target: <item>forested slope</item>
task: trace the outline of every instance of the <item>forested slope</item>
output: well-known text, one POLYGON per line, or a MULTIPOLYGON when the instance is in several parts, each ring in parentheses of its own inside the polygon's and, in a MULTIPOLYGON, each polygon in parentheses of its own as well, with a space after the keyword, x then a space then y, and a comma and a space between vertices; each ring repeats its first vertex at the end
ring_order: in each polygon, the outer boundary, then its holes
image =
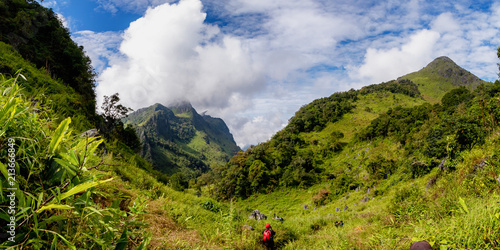
POLYGON ((139 136, 142 144, 141 149, 141 155, 153 164, 156 169, 171 175, 177 173, 184 179, 187 187, 187 180, 195 178, 208 171, 210 166, 223 165, 235 154, 240 150, 223 120, 206 115, 199 115, 189 103, 182 103, 168 108, 160 104, 140 109, 130 114, 122 120, 125 125, 133 127, 139 136))
POLYGON ((498 105, 497 100, 498 84, 486 83, 455 64, 448 58, 440 57, 421 70, 393 81, 367 86, 361 89, 338 93, 314 101, 302 107, 290 120, 288 125, 267 142, 258 145, 238 154, 225 166, 213 171, 216 180, 215 191, 221 198, 241 197, 245 198, 254 193, 267 192, 277 187, 307 187, 323 181, 339 182, 338 187, 332 191, 340 194, 347 188, 341 169, 358 166, 369 173, 371 182, 386 178, 397 171, 403 169, 413 177, 425 174, 437 166, 446 157, 450 158, 462 151, 483 143, 486 136, 494 130, 498 123, 498 105), (404 161, 367 154, 369 150, 348 162, 339 159, 347 145, 371 143, 384 138, 390 138, 400 145, 399 155, 404 156, 404 161), (441 97, 441 104, 426 100, 425 96, 431 96, 430 91, 434 97, 441 97), (418 79, 418 84, 407 78, 418 79))
MULTIPOLYGON (((33 63, 35 68, 43 68, 47 75, 74 90, 75 94, 67 93, 77 100, 69 104, 75 104, 74 111, 83 115, 92 123, 97 123, 96 111, 94 71, 91 66, 91 61, 85 54, 82 47, 78 46, 71 38, 68 30, 62 24, 53 11, 44 7, 32 0, 0 0, 0 41, 9 44, 27 61, 33 63)), ((21 69, 20 65, 12 65, 13 61, 9 59, 1 61, 0 68, 1 73, 14 75, 17 70, 21 69)), ((29 93, 40 86, 28 87, 29 93)), ((48 84, 47 88, 52 88, 48 84)))

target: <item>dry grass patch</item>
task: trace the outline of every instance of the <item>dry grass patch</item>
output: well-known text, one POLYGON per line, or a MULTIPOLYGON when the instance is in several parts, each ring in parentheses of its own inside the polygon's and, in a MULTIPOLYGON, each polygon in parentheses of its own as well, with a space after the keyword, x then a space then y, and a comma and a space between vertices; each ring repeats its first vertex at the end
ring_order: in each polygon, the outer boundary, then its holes
POLYGON ((221 249, 221 247, 204 242, 201 238, 199 232, 196 230, 190 230, 185 228, 174 221, 168 214, 164 208, 165 204, 168 200, 161 198, 147 202, 148 205, 146 209, 147 213, 143 215, 143 219, 148 225, 146 231, 151 234, 152 238, 148 247, 148 249, 221 249))

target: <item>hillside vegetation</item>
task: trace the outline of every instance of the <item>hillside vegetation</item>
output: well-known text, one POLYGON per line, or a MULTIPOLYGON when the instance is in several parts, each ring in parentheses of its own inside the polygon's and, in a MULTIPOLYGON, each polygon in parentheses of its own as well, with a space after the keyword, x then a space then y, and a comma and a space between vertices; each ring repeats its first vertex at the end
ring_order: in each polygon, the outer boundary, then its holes
MULTIPOLYGON (((37 68, 43 68, 47 75, 74 90, 73 98, 78 98, 78 112, 83 114, 88 121, 95 122, 96 118, 95 113, 96 104, 94 91, 95 85, 94 78, 95 74, 92 68, 90 59, 84 54, 83 47, 78 46, 70 37, 69 31, 65 28, 52 10, 45 8, 33 0, 0 0, 0 41, 10 45, 26 60, 32 63, 37 68)), ((17 70, 21 69, 20 65, 12 65, 10 61, 4 61, 0 66, 1 73, 9 73, 13 75, 17 70)))
MULTIPOLYGON (((482 144, 487 133, 493 131, 498 122, 496 96, 498 89, 497 85, 483 84, 475 88, 472 74, 462 69, 448 59, 439 58, 420 71, 411 75, 418 79, 422 75, 428 78, 437 79, 441 77, 437 72, 434 76, 428 74, 435 69, 449 68, 444 72, 461 72, 462 83, 454 81, 455 88, 445 94, 441 91, 442 105, 426 102, 424 96, 429 96, 426 91, 420 91, 419 85, 410 80, 404 79, 368 86, 361 89, 334 94, 329 97, 316 100, 304 106, 290 119, 289 124, 269 141, 258 145, 234 157, 226 167, 218 169, 213 173, 217 175, 215 189, 221 198, 240 197, 244 198, 254 193, 267 192, 277 187, 307 187, 323 181, 336 180, 344 174, 338 172, 346 167, 350 169, 358 165, 366 166, 373 182, 381 177, 385 178, 403 166, 407 167, 413 177, 425 174, 440 163, 444 157, 452 157, 456 154, 477 144, 482 144), (413 167, 414 162, 397 162, 379 155, 371 157, 365 154, 354 159, 356 163, 341 163, 338 159, 346 146, 388 138, 401 145, 401 149, 398 153, 423 164, 413 167), (464 85, 475 89, 472 93, 464 85)), ((438 96, 439 91, 433 91, 434 96, 438 96)), ((346 189, 341 182, 339 189, 346 189)), ((434 86, 434 90, 440 87, 434 86)))
POLYGON ((300 109, 285 128, 268 141, 238 154, 226 166, 213 170, 214 185, 208 188, 219 199, 240 198, 238 204, 249 213, 255 208, 290 219, 277 228, 285 232, 280 237, 282 247, 299 249, 336 248, 341 249, 406 248, 412 242, 422 238, 442 247, 473 248, 499 248, 498 203, 500 165, 498 154, 498 124, 500 117, 500 82, 490 83, 472 80, 476 78, 446 58, 439 58, 420 71, 410 74, 408 78, 420 79, 418 84, 404 77, 397 80, 340 93, 314 101, 300 109), (452 76, 439 87, 440 72, 444 67, 444 72, 460 72, 461 83, 452 76), (341 229, 334 226, 335 219, 349 222, 341 229), (421 79, 435 79, 431 88, 421 79), (433 103, 429 96, 440 99, 440 103, 433 103), (304 209, 304 205, 314 206, 316 209, 304 209), (439 89, 451 89, 446 92, 439 89))
POLYGON ((239 149, 223 120, 206 115, 199 115, 189 103, 180 103, 169 108, 158 104, 135 111, 122 120, 125 125, 133 127, 141 139, 141 156, 152 164, 155 169, 171 176, 171 180, 176 179, 175 189, 181 190, 188 187, 188 180, 193 179, 208 171, 211 166, 224 165, 239 149))
POLYGON ((39 103, 34 104, 23 95, 20 85, 30 84, 30 80, 20 74, 13 78, 5 77, 0 81, 0 160, 0 195, 1 247, 17 249, 114 249, 181 248, 217 248, 227 243, 233 228, 227 219, 230 215, 230 205, 219 204, 207 197, 199 197, 191 193, 177 192, 156 179, 156 173, 146 161, 122 145, 108 142, 98 137, 85 137, 75 130, 70 117, 58 122, 52 109, 39 103))
POLYGON ((290 119, 289 124, 268 141, 239 152, 229 160, 228 156, 238 150, 223 120, 198 114, 187 103, 168 107, 157 105, 140 110, 120 122, 120 116, 96 116, 92 71, 88 59, 73 41, 52 12, 33 1, 0 1, 0 88, 0 247, 14 249, 263 249, 261 229, 269 222, 277 233, 275 239, 278 249, 408 249, 412 241, 427 240, 437 249, 500 249, 500 81, 490 83, 480 80, 445 57, 438 58, 423 69, 391 81, 331 95, 306 104, 290 119), (250 219, 249 215, 257 208, 268 217, 263 220, 250 219), (134 127, 142 138, 143 157, 138 153, 134 127), (81 133, 90 128, 100 128, 101 136, 87 136, 81 133), (344 225, 337 227, 335 221, 343 220, 344 225), (272 220, 277 215, 285 220, 272 220))

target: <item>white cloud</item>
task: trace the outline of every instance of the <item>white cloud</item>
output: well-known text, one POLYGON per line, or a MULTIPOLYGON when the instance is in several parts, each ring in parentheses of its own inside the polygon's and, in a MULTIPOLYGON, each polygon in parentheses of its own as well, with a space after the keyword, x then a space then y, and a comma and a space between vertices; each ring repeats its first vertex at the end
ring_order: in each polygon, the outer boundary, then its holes
POLYGON ((462 66, 483 78, 496 77, 496 53, 500 24, 500 4, 493 4, 491 10, 476 11, 469 8, 474 2, 466 0, 457 3, 416 0, 409 1, 323 0, 203 0, 211 9, 202 6, 201 0, 181 0, 175 5, 166 0, 95 0, 105 9, 111 12, 126 11, 146 14, 122 33, 106 33, 80 32, 75 35, 78 42, 84 45, 100 74, 97 92, 99 97, 119 92, 123 103, 136 109, 158 102, 166 104, 187 98, 199 110, 207 110, 210 115, 222 117, 230 128, 240 146, 257 143, 267 139, 284 125, 297 109, 315 99, 336 92, 393 79, 421 68, 438 56, 447 55, 462 66), (207 11, 224 21, 212 25, 205 22, 207 11))
POLYGON ((438 32, 427 30, 423 30, 411 36, 408 42, 399 48, 394 48, 387 50, 380 50, 372 48, 367 49, 366 55, 364 60, 364 64, 360 67, 358 71, 353 74, 353 77, 360 77, 372 83, 379 83, 385 81, 391 80, 403 75, 417 70, 429 63, 433 58, 435 45, 440 36, 438 32))
POLYGON ((95 0, 98 4, 100 8, 113 14, 115 14, 121 10, 128 12, 138 13, 142 13, 149 7, 155 7, 161 5, 165 3, 174 2, 174 0, 95 0))
POLYGON ((116 48, 117 48, 122 40, 122 36, 121 32, 111 32, 111 31, 99 33, 87 30, 83 31, 76 32, 72 34, 72 39, 78 43, 79 45, 83 46, 86 53, 92 60, 92 65, 94 69, 98 72, 102 72, 108 66, 108 62, 111 64, 117 60, 116 48))
POLYGON ((47 8, 56 8, 58 6, 58 2, 55 0, 47 0, 43 1, 40 1, 43 6, 47 8))
POLYGON ((151 105, 158 102, 166 105, 182 100, 187 100, 200 110, 208 109, 211 114, 218 114, 229 120, 234 112, 247 108, 250 104, 252 95, 264 87, 264 82, 261 66, 254 62, 246 46, 238 38, 227 35, 221 34, 217 28, 203 23, 205 16, 201 11, 202 6, 200 0, 184 0, 176 4, 165 4, 148 10, 145 16, 133 22, 125 32, 119 50, 123 54, 110 62, 111 66, 103 70, 98 80, 99 84, 96 91, 99 98, 118 92, 123 104, 135 109, 151 105))
POLYGON ((68 21, 67 18, 65 18, 62 14, 58 13, 56 13, 56 17, 60 20, 63 26, 64 27, 69 29, 68 21))
POLYGON ((461 27, 459 23, 453 18, 453 14, 449 12, 440 15, 434 20, 431 22, 431 26, 433 30, 440 33, 449 32, 460 31, 461 27))

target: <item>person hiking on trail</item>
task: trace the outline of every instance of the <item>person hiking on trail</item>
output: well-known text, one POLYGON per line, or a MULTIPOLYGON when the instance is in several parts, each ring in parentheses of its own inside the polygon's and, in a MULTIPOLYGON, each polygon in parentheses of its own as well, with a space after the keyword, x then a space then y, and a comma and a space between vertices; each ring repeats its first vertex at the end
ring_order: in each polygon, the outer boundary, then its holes
POLYGON ((264 244, 266 247, 266 249, 274 249, 274 239, 275 231, 273 231, 271 226, 270 224, 266 224, 266 229, 262 231, 263 236, 263 240, 264 244))

